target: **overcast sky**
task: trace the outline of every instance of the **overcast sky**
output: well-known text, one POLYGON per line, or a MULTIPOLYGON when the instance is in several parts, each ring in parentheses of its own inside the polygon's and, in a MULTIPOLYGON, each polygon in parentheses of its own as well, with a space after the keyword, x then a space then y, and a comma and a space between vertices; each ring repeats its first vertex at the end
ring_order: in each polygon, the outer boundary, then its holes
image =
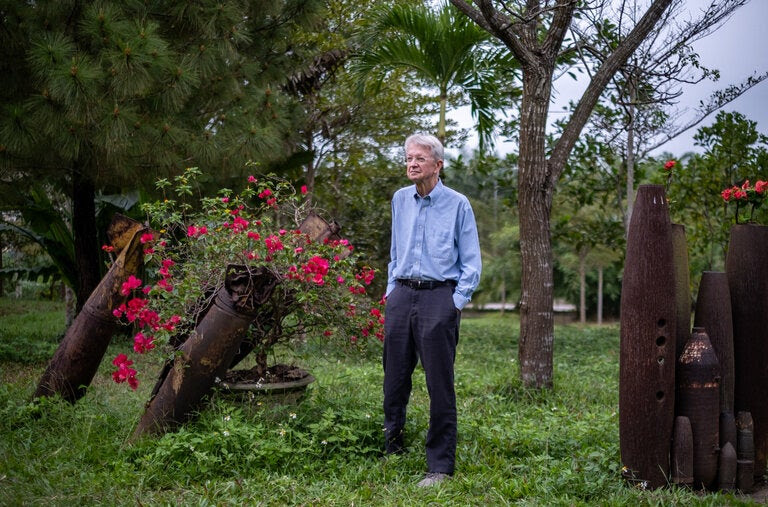
MULTIPOLYGON (((768 0, 752 0, 742 7, 718 30, 694 45, 702 66, 720 70, 720 81, 714 82, 709 80, 684 88, 677 108, 690 111, 686 118, 693 118, 693 111, 701 100, 706 100, 712 92, 742 81, 754 73, 764 73, 768 68, 768 0)), ((737 111, 756 122, 759 130, 768 136, 768 79, 752 88, 739 98, 724 107, 725 111, 737 111)), ((715 120, 716 112, 700 124, 662 147, 656 153, 664 151, 669 152, 674 156, 679 156, 688 151, 701 151, 694 145, 692 137, 698 127, 711 124, 715 120)), ((574 98, 575 90, 567 77, 554 85, 560 94, 550 108, 553 118, 568 99, 574 98)), ((451 116, 463 126, 473 125, 468 108, 453 112, 451 116)), ((711 0, 688 0, 687 5, 692 12, 698 12, 707 6, 711 0)), ((500 137, 497 141, 497 152, 504 153, 510 151, 509 145, 500 137)))

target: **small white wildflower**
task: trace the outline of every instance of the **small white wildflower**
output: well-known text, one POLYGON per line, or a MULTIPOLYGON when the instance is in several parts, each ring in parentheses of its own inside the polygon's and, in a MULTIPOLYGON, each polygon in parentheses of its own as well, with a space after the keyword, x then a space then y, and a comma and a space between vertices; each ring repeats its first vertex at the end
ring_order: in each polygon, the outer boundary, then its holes
POLYGON ((289 415, 291 419, 295 419, 297 418, 297 414, 295 413, 290 413, 289 415))
POLYGON ((189 447, 190 451, 194 451, 195 449, 195 447, 190 445, 189 447))
POLYGON ((281 436, 285 436, 286 432, 284 429, 282 429, 279 431, 279 435, 281 436))
POLYGON ((215 377, 215 383, 217 384, 221 383, 221 379, 219 377, 215 377))
POLYGON ((371 415, 369 414, 365 414, 365 418, 368 419, 372 418, 371 417, 371 415))
POLYGON ((551 409, 551 411, 556 411, 559 409, 555 406, 554 405, 551 409))
POLYGON ((642 490, 646 490, 648 487, 648 481, 641 481, 639 484, 639 488, 642 490))
POLYGON ((227 432, 226 430, 222 432, 223 436, 227 437, 231 435, 230 434, 228 430, 227 432))
POLYGON ((229 421, 231 420, 231 416, 230 415, 226 415, 224 418, 224 421, 229 421))
POLYGON ((329 443, 325 440, 322 440, 321 443, 322 445, 326 445, 329 443))

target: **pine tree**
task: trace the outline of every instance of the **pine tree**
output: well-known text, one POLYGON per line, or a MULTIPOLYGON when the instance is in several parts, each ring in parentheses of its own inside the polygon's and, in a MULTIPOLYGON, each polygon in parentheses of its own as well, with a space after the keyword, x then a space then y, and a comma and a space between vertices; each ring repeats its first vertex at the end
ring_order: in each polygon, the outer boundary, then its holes
POLYGON ((0 1, 0 107, 0 163, 3 186, 20 196, 31 183, 43 181, 65 191, 72 200, 72 226, 76 250, 78 309, 99 281, 94 196, 101 190, 150 185, 159 175, 196 164, 216 172, 216 177, 240 173, 246 160, 272 161, 290 157, 296 144, 294 124, 302 118, 294 98, 282 92, 281 86, 305 54, 292 44, 291 32, 316 19, 320 2, 313 0, 175 2, 167 0, 82 2, 77 0, 28 2, 0 1))

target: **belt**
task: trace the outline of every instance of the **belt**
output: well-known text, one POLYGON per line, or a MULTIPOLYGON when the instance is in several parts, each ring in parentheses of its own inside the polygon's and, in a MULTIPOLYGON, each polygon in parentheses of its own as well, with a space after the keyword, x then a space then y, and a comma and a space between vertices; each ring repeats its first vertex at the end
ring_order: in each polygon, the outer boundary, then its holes
POLYGON ((457 283, 453 280, 447 280, 443 281, 431 280, 405 279, 397 279, 397 282, 404 286, 408 287, 415 290, 431 290, 438 287, 449 286, 455 287, 457 283))

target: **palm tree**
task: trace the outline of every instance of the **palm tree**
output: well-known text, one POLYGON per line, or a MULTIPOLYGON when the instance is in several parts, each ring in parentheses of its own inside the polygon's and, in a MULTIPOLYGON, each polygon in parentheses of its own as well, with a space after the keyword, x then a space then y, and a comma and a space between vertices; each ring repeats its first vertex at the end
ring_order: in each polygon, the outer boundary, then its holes
POLYGON ((500 72, 516 68, 508 53, 492 46, 490 35, 449 4, 443 5, 437 12, 424 5, 405 5, 399 4, 381 10, 375 15, 371 24, 361 31, 361 49, 353 61, 353 71, 361 77, 361 85, 369 87, 375 92, 396 68, 405 68, 413 72, 416 78, 438 89, 439 116, 437 137, 444 143, 446 136, 446 112, 450 92, 459 91, 469 100, 473 116, 476 120, 481 148, 491 143, 494 129, 497 123, 494 111, 502 107, 503 98, 499 93, 500 72))

